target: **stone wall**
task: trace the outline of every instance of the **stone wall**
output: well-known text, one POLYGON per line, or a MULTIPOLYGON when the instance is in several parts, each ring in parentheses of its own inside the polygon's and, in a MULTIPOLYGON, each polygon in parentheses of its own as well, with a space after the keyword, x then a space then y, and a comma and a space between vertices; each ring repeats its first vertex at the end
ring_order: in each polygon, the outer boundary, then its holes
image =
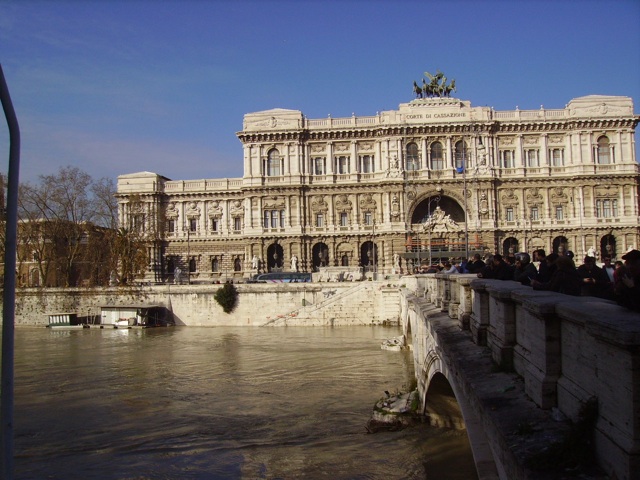
POLYGON ((223 285, 166 285, 135 288, 65 289, 19 289, 16 295, 16 326, 43 326, 48 324, 48 314, 65 312, 76 313, 81 323, 91 323, 100 318, 100 306, 118 306, 142 304, 164 306, 173 314, 176 325, 203 326, 322 325, 369 325, 398 320, 398 288, 396 284, 366 281, 349 283, 263 284, 236 284, 239 295, 237 307, 231 314, 224 313, 214 298, 214 294, 223 285))

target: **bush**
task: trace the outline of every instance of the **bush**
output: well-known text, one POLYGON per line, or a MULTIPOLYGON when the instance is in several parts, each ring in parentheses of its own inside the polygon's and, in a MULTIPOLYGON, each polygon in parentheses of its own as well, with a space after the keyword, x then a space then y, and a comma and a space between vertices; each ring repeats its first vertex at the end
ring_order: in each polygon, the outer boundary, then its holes
POLYGON ((232 312, 236 306, 238 297, 238 293, 236 287, 231 283, 226 283, 225 285, 216 291, 214 297, 218 304, 222 307, 224 312, 228 314, 232 312))

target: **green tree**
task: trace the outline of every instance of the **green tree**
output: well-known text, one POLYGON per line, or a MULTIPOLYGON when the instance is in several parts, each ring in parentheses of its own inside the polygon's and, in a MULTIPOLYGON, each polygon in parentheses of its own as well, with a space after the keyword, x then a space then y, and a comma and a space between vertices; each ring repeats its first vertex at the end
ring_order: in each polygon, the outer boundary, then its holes
POLYGON ((238 293, 236 287, 231 283, 225 283, 222 287, 217 290, 214 295, 214 298, 218 304, 222 307, 224 312, 228 314, 232 312, 235 308, 237 304, 238 297, 238 293))

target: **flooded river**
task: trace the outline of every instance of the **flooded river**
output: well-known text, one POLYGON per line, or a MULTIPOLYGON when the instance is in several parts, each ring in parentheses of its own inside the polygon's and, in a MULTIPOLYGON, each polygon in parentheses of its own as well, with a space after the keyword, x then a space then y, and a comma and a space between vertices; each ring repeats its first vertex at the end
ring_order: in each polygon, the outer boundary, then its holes
POLYGON ((180 327, 142 330, 89 329, 57 332, 44 328, 16 329, 15 378, 15 478, 20 479, 352 479, 474 479, 472 463, 465 435, 422 425, 398 432, 366 433, 365 427, 373 405, 388 390, 403 389, 413 381, 411 353, 382 351, 380 341, 398 334, 398 330, 381 327, 301 328, 212 328, 180 327))

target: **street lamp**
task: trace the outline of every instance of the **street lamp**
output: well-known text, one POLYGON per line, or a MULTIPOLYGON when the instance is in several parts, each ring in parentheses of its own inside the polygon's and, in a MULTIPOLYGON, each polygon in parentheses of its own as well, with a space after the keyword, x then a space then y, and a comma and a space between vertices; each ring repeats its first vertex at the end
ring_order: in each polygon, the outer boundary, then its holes
MULTIPOLYGON (((431 204, 435 201, 437 206, 441 198, 439 194, 437 196, 430 198, 428 204, 428 217, 429 227, 428 231, 429 249, 429 269, 432 265, 432 253, 431 236, 433 225, 431 222, 431 204)), ((420 254, 417 255, 420 261, 420 254)))

